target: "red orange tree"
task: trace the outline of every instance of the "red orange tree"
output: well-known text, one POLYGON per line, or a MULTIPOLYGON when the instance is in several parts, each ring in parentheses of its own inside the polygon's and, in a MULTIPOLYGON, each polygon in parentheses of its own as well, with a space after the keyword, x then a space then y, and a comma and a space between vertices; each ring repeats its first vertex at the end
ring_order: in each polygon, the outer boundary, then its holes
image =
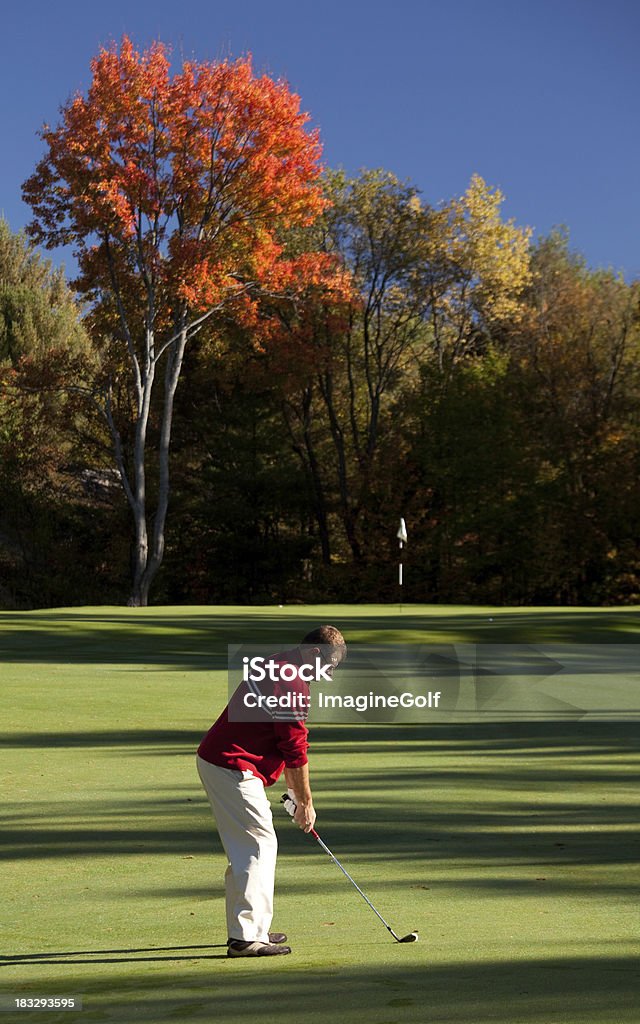
POLYGON ((174 398, 188 342, 222 310, 259 330, 261 295, 293 296, 332 279, 334 263, 320 252, 289 256, 281 240, 286 229, 310 224, 323 208, 319 139, 286 83, 253 73, 250 58, 214 63, 186 63, 173 76, 165 47, 158 43, 140 54, 126 36, 119 47, 101 51, 92 63, 92 82, 86 95, 78 95, 62 107, 59 125, 41 130, 47 151, 22 190, 35 215, 28 232, 48 248, 72 243, 81 272, 75 286, 92 304, 96 341, 105 356, 98 398, 112 438, 116 462, 135 525, 134 573, 130 604, 144 605, 163 557, 169 493, 169 457, 174 398), (124 383, 131 412, 128 424, 118 413, 124 383))

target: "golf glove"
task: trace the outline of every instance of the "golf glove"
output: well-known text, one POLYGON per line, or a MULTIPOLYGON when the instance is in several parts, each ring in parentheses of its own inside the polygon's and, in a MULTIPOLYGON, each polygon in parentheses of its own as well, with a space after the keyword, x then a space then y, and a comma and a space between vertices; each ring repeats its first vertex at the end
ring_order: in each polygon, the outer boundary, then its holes
POLYGON ((295 814, 297 807, 295 800, 295 795, 291 789, 288 789, 287 793, 282 795, 281 801, 289 815, 293 818, 295 814))

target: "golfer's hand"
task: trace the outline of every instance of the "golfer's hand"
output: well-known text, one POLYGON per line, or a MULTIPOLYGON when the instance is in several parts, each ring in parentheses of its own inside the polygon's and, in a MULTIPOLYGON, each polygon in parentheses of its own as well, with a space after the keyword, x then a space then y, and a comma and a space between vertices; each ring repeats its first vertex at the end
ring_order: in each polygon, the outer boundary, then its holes
POLYGON ((286 810, 291 816, 296 824, 307 833, 311 831, 315 823, 316 815, 311 798, 304 805, 303 803, 297 804, 295 795, 292 789, 288 789, 287 794, 283 794, 281 800, 286 810))
POLYGON ((293 819, 296 824, 306 833, 310 832, 314 826, 316 819, 316 813, 311 802, 304 805, 301 804, 297 806, 293 819))

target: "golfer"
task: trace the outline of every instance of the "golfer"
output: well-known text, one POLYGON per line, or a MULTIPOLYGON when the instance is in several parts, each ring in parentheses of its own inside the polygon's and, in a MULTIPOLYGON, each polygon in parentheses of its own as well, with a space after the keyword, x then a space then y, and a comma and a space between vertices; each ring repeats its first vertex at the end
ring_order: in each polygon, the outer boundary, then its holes
POLYGON ((307 833, 313 828, 316 818, 309 778, 306 718, 310 699, 309 681, 332 679, 333 671, 346 657, 346 643, 338 629, 325 624, 305 636, 300 646, 268 661, 270 688, 245 679, 198 747, 197 769, 213 811, 220 837, 229 862, 225 875, 227 934, 227 953, 231 958, 289 954, 286 934, 269 932, 273 915, 273 898, 277 845, 270 804, 265 792, 284 772, 289 794, 297 806, 293 820, 307 833))

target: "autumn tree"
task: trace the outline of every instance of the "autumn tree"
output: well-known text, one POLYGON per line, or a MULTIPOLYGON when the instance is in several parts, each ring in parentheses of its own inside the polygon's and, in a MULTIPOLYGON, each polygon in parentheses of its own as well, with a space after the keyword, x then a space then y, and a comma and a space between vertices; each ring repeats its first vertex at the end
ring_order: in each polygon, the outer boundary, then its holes
POLYGON ((367 561, 367 548, 401 495, 390 483, 389 466, 407 453, 396 405, 405 391, 421 387, 420 366, 433 357, 445 382, 460 361, 487 346, 492 336, 521 315, 521 294, 529 279, 529 233, 501 216, 502 194, 475 175, 464 195, 434 208, 424 202, 415 187, 380 169, 349 179, 341 172, 326 176, 330 206, 307 234, 327 252, 337 252, 352 275, 353 288, 347 309, 337 319, 325 298, 302 326, 308 332, 311 321, 314 365, 297 390, 288 383, 285 410, 294 442, 312 481, 325 562, 329 562, 329 509, 337 507, 351 556, 356 563, 367 561))
POLYGON ((307 244, 338 255, 351 276, 349 295, 324 294, 304 310, 304 317, 292 320, 290 330, 304 334, 310 361, 298 364, 298 381, 288 379, 283 407, 295 449, 306 469, 311 485, 325 563, 330 562, 329 507, 336 508, 350 552, 356 563, 367 559, 363 518, 372 511, 371 498, 377 472, 379 442, 387 427, 391 396, 406 381, 426 343, 425 320, 427 305, 423 277, 426 215, 415 188, 387 172, 375 169, 350 180, 342 171, 328 174, 324 182, 329 206, 317 223, 307 231, 307 244))
POLYGON ((600 599, 605 579, 626 578, 634 593, 638 592, 640 572, 637 466, 640 439, 637 414, 640 391, 640 290, 637 282, 629 284, 611 270, 591 270, 582 256, 571 251, 566 233, 559 230, 540 240, 533 249, 531 282, 525 294, 525 316, 511 340, 516 372, 526 385, 521 394, 539 445, 540 472, 547 480, 547 528, 542 541, 549 578, 555 578, 556 591, 567 601, 600 599), (550 495, 556 510, 549 515, 550 495))
POLYGON ((638 286, 609 271, 591 270, 582 257, 570 251, 565 234, 556 232, 532 246, 528 281, 520 295, 517 315, 490 322, 453 364, 441 366, 437 355, 422 367, 420 387, 402 407, 411 447, 400 471, 413 487, 405 503, 413 524, 413 551, 419 552, 422 572, 414 597, 518 603, 588 603, 637 598, 640 582, 638 452, 639 347, 638 286))
POLYGON ((92 81, 86 96, 78 95, 61 108, 60 124, 41 131, 47 149, 33 176, 24 184, 24 196, 36 214, 29 233, 48 247, 72 243, 81 271, 75 286, 92 304, 93 337, 103 356, 103 374, 94 393, 111 432, 116 463, 133 518, 135 534, 133 583, 130 604, 144 605, 163 558, 169 494, 170 447, 174 401, 187 344, 222 312, 256 331, 266 329, 258 310, 261 294, 294 295, 308 279, 331 275, 334 261, 325 254, 309 252, 292 259, 279 241, 283 229, 311 223, 325 206, 320 185, 320 144, 286 83, 253 73, 250 58, 214 63, 187 62, 172 76, 166 49, 158 42, 141 55, 125 37, 119 48, 103 49, 92 62, 92 81))
POLYGON ((517 226, 513 220, 504 220, 501 213, 504 196, 499 189, 490 187, 477 173, 472 178, 465 193, 430 211, 425 278, 434 351, 441 369, 446 375, 462 359, 481 350, 497 329, 522 318, 522 295, 531 278, 530 263, 530 229, 517 226))

